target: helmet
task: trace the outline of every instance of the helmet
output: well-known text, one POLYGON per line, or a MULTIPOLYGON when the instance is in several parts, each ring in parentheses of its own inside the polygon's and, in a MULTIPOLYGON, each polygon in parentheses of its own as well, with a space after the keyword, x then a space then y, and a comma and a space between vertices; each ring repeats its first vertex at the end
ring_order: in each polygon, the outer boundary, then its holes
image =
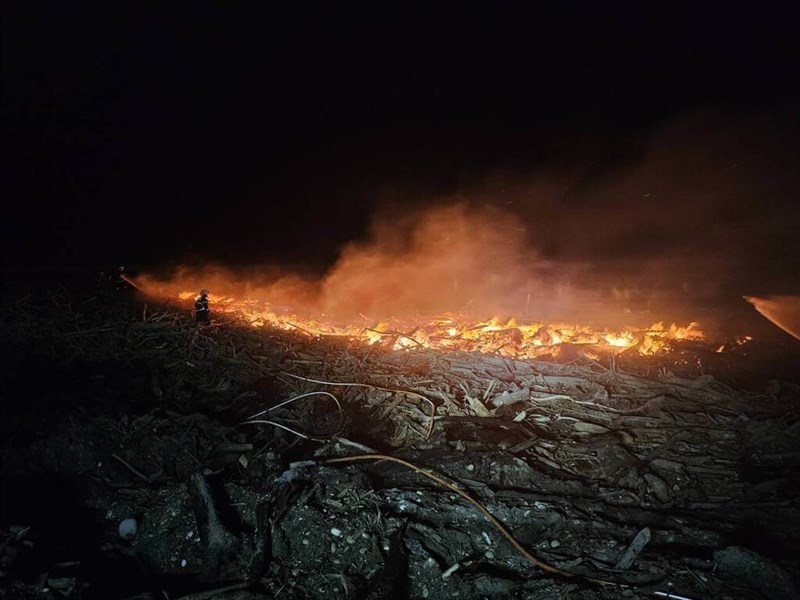
POLYGON ((200 294, 203 295, 207 295, 209 294, 209 290, 204 288, 200 290, 200 294))

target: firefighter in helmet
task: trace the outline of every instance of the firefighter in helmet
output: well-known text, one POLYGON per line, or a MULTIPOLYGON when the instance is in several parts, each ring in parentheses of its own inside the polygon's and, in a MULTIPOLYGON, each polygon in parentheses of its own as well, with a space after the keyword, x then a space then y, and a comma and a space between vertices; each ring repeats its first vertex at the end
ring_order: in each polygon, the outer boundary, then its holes
POLYGON ((206 324, 210 322, 210 313, 208 296, 209 292, 206 288, 200 290, 200 293, 196 296, 194 305, 195 317, 197 323, 206 324))
POLYGON ((130 290, 131 288, 130 282, 128 280, 126 272, 124 266, 119 266, 116 274, 113 281, 114 287, 117 291, 126 290, 130 290))

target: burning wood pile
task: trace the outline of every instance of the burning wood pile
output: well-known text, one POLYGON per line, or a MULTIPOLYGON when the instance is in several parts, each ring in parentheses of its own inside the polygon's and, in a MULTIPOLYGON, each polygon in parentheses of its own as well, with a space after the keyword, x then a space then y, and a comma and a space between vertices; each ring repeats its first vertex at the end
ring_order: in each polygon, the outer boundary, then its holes
MULTIPOLYGON (((35 399, 35 405, 13 411, 5 426, 23 433, 4 446, 4 476, 16 494, 3 524, 3 581, 13 597, 56 590, 62 597, 179 598, 452 598, 562 597, 601 598, 795 598, 800 551, 797 426, 800 421, 800 385, 774 381, 757 391, 736 390, 710 376, 678 372, 667 354, 639 358, 649 365, 636 375, 603 355, 537 360, 525 353, 559 329, 496 323, 497 329, 473 329, 458 321, 429 323, 411 331, 391 324, 373 328, 377 343, 361 344, 346 330, 337 336, 303 322, 281 327, 267 318, 255 329, 249 313, 215 314, 211 326, 198 328, 188 311, 159 305, 83 299, 61 292, 11 303, 1 322, 7 380, 12 394, 35 399), (95 573, 102 563, 122 572, 115 590, 105 589, 95 573), (25 507, 58 502, 59 525, 25 507), (55 495, 59 482, 88 487, 89 493, 55 495), (43 487, 30 487, 31 473, 43 487)), ((615 346, 602 333, 582 331, 571 342, 590 336, 589 350, 615 346)))
MULTIPOLYGON (((642 355, 650 356, 671 350, 674 344, 684 341, 706 342, 706 335, 695 321, 682 326, 675 323, 667 326, 660 322, 641 328, 610 329, 565 322, 518 322, 516 318, 478 320, 463 314, 448 313, 434 317, 412 319, 374 320, 360 313, 361 324, 348 324, 333 318, 309 317, 287 307, 277 307, 255 300, 239 300, 233 297, 212 295, 210 299, 219 312, 240 316, 254 327, 267 327, 304 333, 311 337, 330 336, 339 337, 396 350, 422 348, 444 351, 459 351, 489 353, 519 359, 559 356, 562 347, 575 347, 592 359, 611 352, 617 354, 630 350, 642 355)), ((715 346, 719 352, 747 343, 751 338, 743 336, 734 342, 715 346)), ((186 301, 195 295, 185 290, 176 296, 179 300, 186 301)))

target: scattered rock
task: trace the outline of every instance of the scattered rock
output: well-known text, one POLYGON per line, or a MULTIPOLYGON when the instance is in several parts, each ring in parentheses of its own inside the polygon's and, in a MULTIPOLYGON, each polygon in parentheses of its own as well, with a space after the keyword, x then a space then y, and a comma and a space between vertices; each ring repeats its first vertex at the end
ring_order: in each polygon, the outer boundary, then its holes
POLYGON ((119 524, 118 529, 119 536, 123 539, 130 540, 136 537, 138 533, 138 524, 135 518, 127 518, 122 520, 119 524))

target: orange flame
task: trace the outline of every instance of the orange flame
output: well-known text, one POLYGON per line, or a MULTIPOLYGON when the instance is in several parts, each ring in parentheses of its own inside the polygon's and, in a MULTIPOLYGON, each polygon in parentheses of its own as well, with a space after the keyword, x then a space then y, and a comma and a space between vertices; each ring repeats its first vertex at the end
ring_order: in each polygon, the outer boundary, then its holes
MULTIPOLYGON (((626 328, 618 331, 565 322, 539 322, 519 323, 513 318, 506 320, 496 317, 483 321, 477 321, 463 315, 450 313, 428 318, 413 320, 376 321, 365 324, 342 323, 323 315, 313 318, 285 308, 279 308, 257 301, 242 301, 229 296, 209 295, 214 310, 240 317, 254 327, 270 327, 282 330, 295 331, 311 336, 336 336, 397 350, 419 347, 443 350, 458 350, 500 354, 506 356, 521 359, 558 354, 559 346, 570 344, 608 353, 619 353, 635 348, 640 355, 652 355, 669 350, 675 341, 705 341, 705 335, 696 322, 684 325, 656 323, 647 328, 626 328)), ((194 292, 184 291, 177 296, 184 301, 194 297, 194 292)))

